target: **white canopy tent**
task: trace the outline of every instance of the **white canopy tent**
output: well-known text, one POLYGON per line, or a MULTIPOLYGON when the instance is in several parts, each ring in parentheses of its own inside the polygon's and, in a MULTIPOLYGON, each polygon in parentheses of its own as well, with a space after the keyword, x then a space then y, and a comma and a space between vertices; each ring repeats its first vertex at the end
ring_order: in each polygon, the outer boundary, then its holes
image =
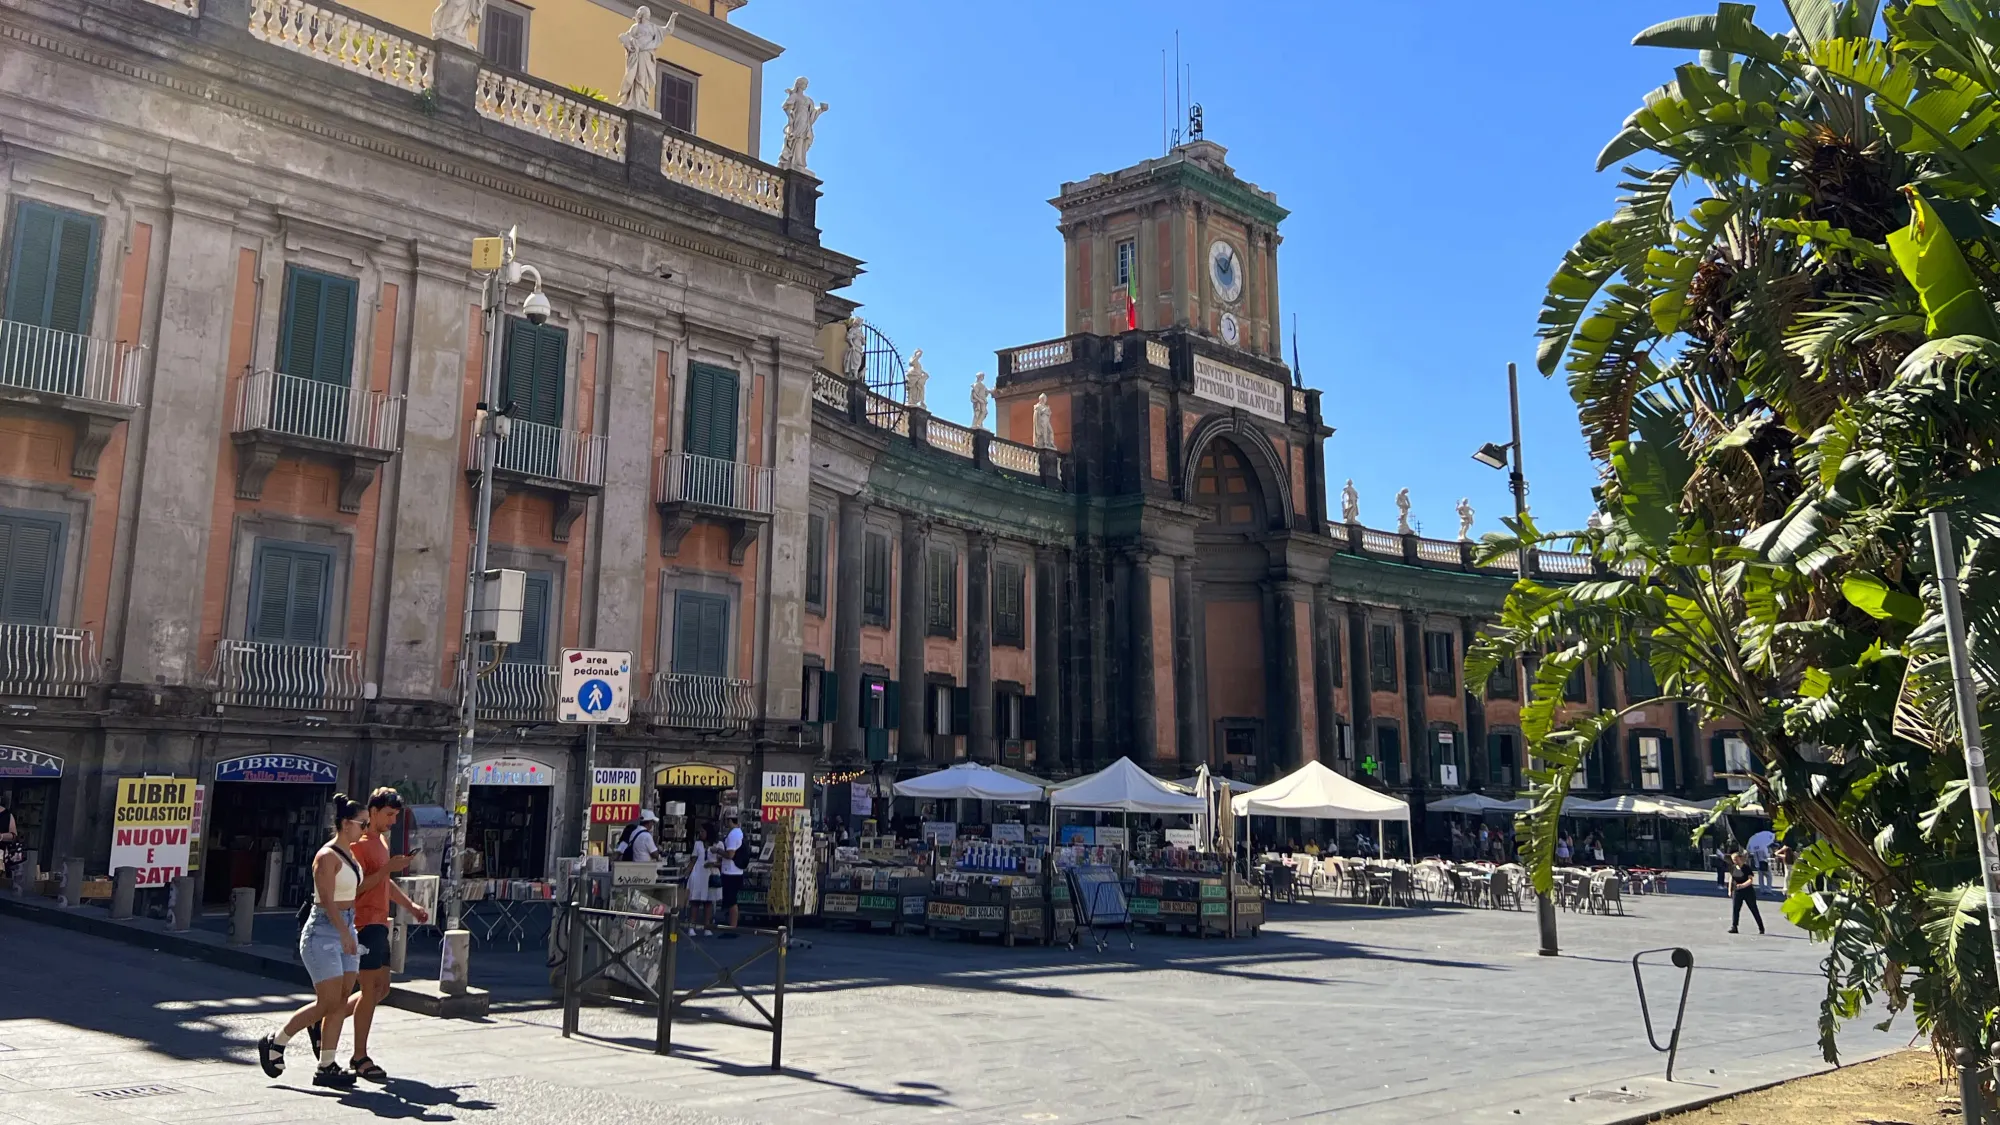
POLYGON ((1562 815, 1583 818, 1608 818, 1639 815, 1648 815, 1687 819, 1703 816, 1705 811, 1689 803, 1666 797, 1656 797, 1639 794, 1622 794, 1600 801, 1566 799, 1562 815))
MULTIPOLYGON (((1408 825, 1410 814, 1407 802, 1368 788, 1332 770, 1317 760, 1310 760, 1294 772, 1267 785, 1234 797, 1231 803, 1236 816, 1245 818, 1246 837, 1250 815, 1339 820, 1374 820, 1378 825, 1376 846, 1379 854, 1383 822, 1401 821, 1408 825)), ((1405 836, 1414 860, 1413 834, 1406 828, 1405 836)))
POLYGON ((1052 809, 1060 808, 1195 815, 1203 811, 1204 803, 1201 798, 1172 783, 1152 776, 1127 758, 1121 758, 1099 772, 1054 787, 1048 795, 1052 809))
POLYGON ((1466 793, 1428 803, 1426 807, 1428 812, 1451 813, 1478 815, 1488 812, 1520 813, 1527 810, 1531 803, 1525 798, 1502 800, 1477 793, 1466 793))
POLYGON ((895 793, 902 796, 929 800, 970 799, 1022 803, 1036 803, 1045 799, 1045 792, 1040 784, 1001 772, 982 764, 966 762, 948 768, 898 781, 894 785, 895 793))

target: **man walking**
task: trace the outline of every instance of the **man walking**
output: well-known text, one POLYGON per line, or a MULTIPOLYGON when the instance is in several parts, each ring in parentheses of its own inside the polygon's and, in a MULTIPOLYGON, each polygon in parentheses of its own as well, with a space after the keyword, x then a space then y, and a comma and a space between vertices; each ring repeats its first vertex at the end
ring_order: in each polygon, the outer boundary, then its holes
POLYGON ((738 854, 744 845, 744 836, 738 815, 733 813, 728 817, 729 829, 722 848, 720 869, 721 887, 721 904, 726 910, 730 931, 718 936, 735 939, 738 935, 733 931, 739 924, 738 897, 744 881, 744 872, 738 861, 738 854))
POLYGON ((1730 933, 1737 934, 1742 910, 1747 905, 1760 935, 1766 933, 1758 906, 1755 873, 1752 860, 1746 851, 1738 851, 1735 856, 1730 876, 1732 904, 1730 933))
POLYGON ((354 923, 360 948, 358 991, 348 999, 348 1017, 354 1029, 354 1055, 350 1065, 356 1076, 379 1083, 388 1081, 389 1075, 368 1056, 368 1041, 375 1009, 390 991, 389 945, 389 904, 392 900, 404 906, 420 925, 429 921, 429 914, 410 900, 390 876, 408 869, 409 857, 392 855, 387 836, 402 815, 403 803, 400 794, 390 787, 377 788, 367 802, 368 828, 351 849, 364 874, 354 904, 354 923))

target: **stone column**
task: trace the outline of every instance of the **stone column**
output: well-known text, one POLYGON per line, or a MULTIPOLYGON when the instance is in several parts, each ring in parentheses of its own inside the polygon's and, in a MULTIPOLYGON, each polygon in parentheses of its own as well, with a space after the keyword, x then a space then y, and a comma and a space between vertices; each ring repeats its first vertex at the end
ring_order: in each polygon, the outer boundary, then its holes
POLYGON ((1129 718, 1126 722, 1127 742, 1134 761, 1143 766, 1153 766, 1158 756, 1158 743, 1155 725, 1154 647, 1151 588, 1151 556, 1141 548, 1122 553, 1119 562, 1123 601, 1128 607, 1126 619, 1128 642, 1124 660, 1126 696, 1129 706, 1129 718))
MULTIPOLYGON (((795 722, 801 718, 803 699, 803 631, 807 526, 811 478, 812 414, 811 385, 818 354, 787 341, 772 342, 766 408, 772 410, 772 439, 766 453, 772 472, 773 514, 767 540, 759 542, 759 578, 763 585, 764 636, 760 638, 764 661, 763 718, 771 722, 795 722)), ((764 419, 753 419, 753 425, 765 425, 764 419)))
POLYGON ((1185 288, 1189 295, 1189 307, 1186 313, 1196 331, 1203 333, 1208 331, 1210 302, 1212 298, 1208 285, 1207 253, 1210 242, 1208 224, 1210 205, 1205 201, 1198 199, 1193 202, 1196 231, 1195 260, 1190 271, 1185 288))
POLYGON ((898 760, 905 763, 922 763, 930 759, 930 738, 925 726, 926 711, 925 652, 926 622, 925 590, 927 529, 919 517, 907 513, 902 516, 899 647, 899 678, 901 710, 898 760))
POLYGON ((1358 604, 1348 603, 1345 608, 1346 617, 1348 686, 1350 701, 1350 721, 1355 751, 1356 773, 1360 772, 1359 763, 1374 753, 1371 674, 1368 659, 1368 619, 1365 609, 1358 604))
POLYGON ((1190 284, 1187 266, 1188 248, 1188 199, 1184 196, 1177 196, 1172 203, 1170 229, 1170 244, 1167 249, 1171 255, 1170 276, 1172 284, 1174 323, 1178 326, 1185 326, 1188 322, 1189 311, 1188 292, 1190 284))
POLYGON ((1335 620, 1328 602, 1321 596, 1315 595, 1311 608, 1311 623, 1313 643, 1313 688, 1318 720, 1316 727, 1316 745, 1308 748, 1308 754, 1315 754, 1322 763, 1333 768, 1338 759, 1338 717, 1335 706, 1335 682, 1333 669, 1335 656, 1336 632, 1335 620))
POLYGON ((1406 608, 1402 614, 1404 668, 1402 677, 1405 697, 1405 740, 1410 767, 1409 778, 1413 823, 1421 813, 1424 793, 1432 784, 1426 713, 1424 670, 1422 645, 1423 623, 1421 613, 1406 608))
POLYGON ((1111 293, 1115 279, 1115 264, 1112 260, 1111 245, 1107 237, 1107 224, 1101 217, 1085 220, 1091 249, 1091 271, 1090 330, 1100 335, 1112 335, 1122 328, 1122 321, 1114 328, 1110 320, 1111 293))
POLYGON ((1184 557, 1173 558, 1174 658, 1174 674, 1177 752, 1183 773, 1191 773, 1196 766, 1208 760, 1196 689, 1196 670, 1198 662, 1195 588, 1192 559, 1184 557))
POLYGON ((994 726, 991 655, 990 580, 991 536, 975 532, 968 537, 965 623, 966 627, 964 653, 969 713, 967 755, 973 761, 990 763, 997 760, 994 726))
POLYGON ((1070 751, 1067 741, 1062 735, 1065 713, 1065 697, 1061 672, 1063 596, 1063 555, 1058 549, 1045 548, 1037 550, 1034 564, 1033 649, 1038 730, 1029 733, 1037 741, 1037 764, 1068 764, 1070 751))
POLYGON ((1311 587, 1296 581, 1284 581, 1276 584, 1276 619, 1282 727, 1280 772, 1287 773, 1302 765, 1309 754, 1316 753, 1316 732, 1307 729, 1311 709, 1307 705, 1307 693, 1313 690, 1309 679, 1313 674, 1309 661, 1302 661, 1299 642, 1300 626, 1309 623, 1311 587), (1307 614, 1307 620, 1301 621, 1301 612, 1307 614))
POLYGON ((859 757, 863 751, 860 639, 863 602, 865 530, 863 506, 858 496, 840 495, 836 538, 834 589, 834 664, 836 687, 841 695, 835 706, 834 749, 843 756, 859 757))
POLYGON ((143 442, 143 472, 131 516, 131 572, 117 679, 130 683, 184 685, 200 682, 205 654, 197 652, 219 451, 229 440, 218 424, 227 414, 228 365, 239 273, 239 252, 234 225, 239 192, 188 180, 176 172, 171 183, 171 215, 145 406, 131 423, 133 440, 143 442))
POLYGON ((1284 333, 1280 315, 1278 274, 1276 258, 1277 248, 1283 237, 1274 230, 1264 234, 1266 251, 1264 256, 1265 276, 1265 291, 1267 295, 1268 317, 1271 332, 1270 351, 1272 358, 1284 362, 1284 333))
POLYGON ((414 242, 415 283, 401 449, 384 471, 395 474, 394 549, 390 559, 388 633, 384 645, 382 694, 389 699, 441 698, 440 671, 446 654, 459 648, 463 622, 449 611, 455 596, 461 596, 466 576, 452 567, 454 529, 469 523, 470 504, 464 469, 467 354, 479 298, 464 253, 414 242))
MULTIPOLYGON (((601 518, 594 522, 598 541, 595 645, 614 650, 638 651, 646 632, 642 609, 646 604, 646 547, 650 520, 651 483, 655 473, 653 420, 657 386, 657 347, 654 334, 657 311, 631 299, 614 297, 610 321, 607 410, 594 427, 605 434, 605 489, 600 501, 601 518)), ((647 685, 634 683, 635 694, 647 691, 647 685)), ((638 659, 635 668, 647 667, 647 661, 638 659)))
POLYGON ((1135 263, 1138 318, 1138 329, 1145 330, 1157 329, 1157 274, 1160 250, 1156 234, 1156 205, 1151 202, 1138 205, 1139 232, 1135 241, 1136 259, 1135 263))

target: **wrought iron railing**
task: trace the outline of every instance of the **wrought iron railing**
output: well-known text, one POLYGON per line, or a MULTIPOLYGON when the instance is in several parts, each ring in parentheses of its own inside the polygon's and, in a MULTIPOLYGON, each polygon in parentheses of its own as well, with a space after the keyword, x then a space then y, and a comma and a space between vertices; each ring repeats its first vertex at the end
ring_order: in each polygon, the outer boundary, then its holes
POLYGON ((298 0, 251 0, 249 30, 255 38, 412 92, 421 92, 434 87, 435 49, 349 15, 298 0))
POLYGON ((865 395, 865 417, 870 424, 905 436, 909 434, 907 414, 903 405, 890 398, 870 391, 865 395))
POLYGON ((0 624, 0 696, 78 697, 99 680, 100 668, 91 631, 44 625, 0 624))
MULTIPOLYGON (((499 469, 559 482, 595 486, 603 485, 606 444, 605 436, 520 420, 509 420, 508 436, 500 442, 496 462, 499 469)), ((480 466, 476 428, 468 445, 468 468, 476 469, 480 466)))
POLYGON ((1011 370, 1018 373, 1059 365, 1070 361, 1073 353, 1070 340, 1066 338, 1020 348, 1010 353, 1011 370))
POLYGON ((783 175, 779 171, 723 152, 686 137, 670 135, 663 140, 660 170, 663 178, 775 216, 783 216, 785 208, 783 175))
POLYGON ((1040 475, 1040 453, 1035 448, 1003 439, 994 438, 990 441, 988 447, 989 460, 995 467, 1030 475, 1040 475))
POLYGON ((399 396, 260 369, 245 377, 240 390, 235 431, 240 432, 260 430, 305 437, 391 453, 398 447, 403 399, 399 396))
POLYGON ((623 161, 626 153, 626 117, 601 103, 558 92, 536 83, 499 72, 480 69, 475 90, 475 106, 480 115, 603 157, 623 161))
POLYGON ((661 456, 657 497, 660 502, 684 502, 715 508, 766 514, 772 511, 772 486, 773 472, 771 468, 683 452, 670 452, 661 456))
POLYGON ((933 447, 969 460, 974 457, 974 444, 973 433, 969 428, 933 416, 925 422, 926 441, 933 447))
POLYGON ((0 321, 0 385, 121 405, 137 405, 137 369, 143 349, 135 345, 75 334, 13 321, 0 321))
POLYGON ((218 705, 277 709, 310 710, 351 706, 361 695, 360 653, 354 650, 302 645, 223 639, 217 644, 212 675, 218 705))
POLYGON ((508 722, 554 722, 557 710, 559 668, 539 663, 501 661, 486 668, 484 662, 489 657, 482 655, 480 667, 486 670, 479 678, 475 695, 479 719, 508 722))
POLYGON ((709 728, 733 726, 751 721, 756 715, 755 687, 751 681, 714 676, 662 672, 654 674, 648 698, 637 708, 653 725, 709 728))

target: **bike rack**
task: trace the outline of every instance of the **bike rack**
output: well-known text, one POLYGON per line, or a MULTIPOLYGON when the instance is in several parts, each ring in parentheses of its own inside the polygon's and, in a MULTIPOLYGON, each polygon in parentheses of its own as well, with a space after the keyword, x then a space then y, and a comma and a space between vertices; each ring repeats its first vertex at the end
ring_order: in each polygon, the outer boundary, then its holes
POLYGON ((1666 1080, 1671 1082, 1685 1014, 1685 1008, 1691 982, 1694 959, 1692 952, 1685 947, 1665 947, 1636 952, 1631 959, 1645 1029, 1649 1043, 1654 1050, 1668 1055, 1666 1080), (1654 1032, 1640 968, 1641 957, 1660 952, 1670 953, 1670 961, 1673 966, 1684 970, 1683 984, 1675 1021, 1668 1045, 1663 1047, 1658 1043, 1654 1032))

